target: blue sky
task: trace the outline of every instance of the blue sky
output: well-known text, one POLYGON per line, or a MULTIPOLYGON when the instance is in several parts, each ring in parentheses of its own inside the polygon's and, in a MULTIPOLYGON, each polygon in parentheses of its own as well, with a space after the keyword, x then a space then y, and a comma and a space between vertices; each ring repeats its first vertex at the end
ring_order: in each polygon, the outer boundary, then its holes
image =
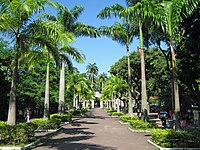
MULTIPOLYGON (((76 42, 72 44, 74 48, 75 47, 81 50, 82 53, 86 55, 86 60, 84 64, 73 63, 75 67, 77 67, 81 73, 86 72, 86 66, 90 63, 96 63, 99 69, 99 73, 103 73, 103 72, 107 73, 111 65, 112 65, 122 57, 127 54, 126 53, 126 48, 108 38, 104 37, 94 39, 86 37, 80 37, 78 38, 77 38, 76 42)), ((70 9, 75 5, 80 6, 84 6, 84 11, 80 16, 79 21, 83 22, 83 23, 97 27, 104 26, 109 26, 119 20, 117 18, 109 19, 104 19, 104 20, 97 18, 97 14, 105 7, 113 5, 117 3, 122 5, 124 6, 126 5, 125 0, 54 0, 52 1, 58 2, 70 9)), ((137 46, 139 46, 139 42, 135 39, 132 45, 131 46, 131 51, 136 50, 137 46)))

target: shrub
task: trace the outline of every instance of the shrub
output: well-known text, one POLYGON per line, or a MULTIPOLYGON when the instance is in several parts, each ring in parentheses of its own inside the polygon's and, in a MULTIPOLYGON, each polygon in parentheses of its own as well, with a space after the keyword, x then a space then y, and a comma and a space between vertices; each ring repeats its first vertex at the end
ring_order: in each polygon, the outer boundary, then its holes
POLYGON ((75 115, 80 115, 81 114, 81 110, 79 108, 78 110, 74 110, 73 113, 73 115, 77 116, 75 115))
POLYGON ((0 143, 3 145, 23 145, 29 143, 34 135, 35 125, 32 123, 20 123, 13 126, 11 126, 1 122, 0 125, 0 143))
POLYGON ((70 114, 77 116, 75 115, 85 114, 88 110, 86 107, 85 109, 71 110, 67 111, 70 113, 72 113, 70 114))
POLYGON ((58 129, 60 127, 61 123, 61 119, 60 119, 52 118, 54 119, 47 120, 47 129, 58 129))
POLYGON ((156 128, 156 124, 147 122, 144 122, 138 119, 134 120, 131 120, 130 122, 130 126, 132 129, 139 130, 146 130, 152 128, 156 128))
POLYGON ((156 129, 151 131, 152 139, 152 141, 156 143, 158 145, 162 147, 173 148, 200 148, 200 133, 198 132, 179 131, 175 131, 171 129, 161 130, 163 129, 156 129))
POLYGON ((44 129, 48 129, 47 122, 47 120, 45 120, 42 118, 38 118, 36 119, 31 119, 30 122, 36 125, 37 128, 35 129, 39 130, 40 128, 40 130, 44 129))
POLYGON ((106 111, 110 110, 108 109, 110 108, 104 107, 102 108, 106 111))
POLYGON ((121 112, 120 112, 114 112, 113 111, 112 116, 121 116, 125 114, 121 112))
POLYGON ((11 129, 11 126, 7 125, 7 123, 2 121, 0 123, 0 143, 4 144, 8 142, 10 137, 9 137, 11 129))
POLYGON ((107 113, 112 114, 112 113, 117 111, 113 110, 107 110, 107 113))
POLYGON ((62 123, 63 122, 70 122, 72 118, 72 114, 70 113, 66 114, 54 114, 50 115, 50 119, 60 119, 62 123))
POLYGON ((61 123, 61 119, 53 118, 49 120, 45 120, 42 118, 38 118, 40 119, 31 119, 30 122, 36 125, 37 129, 36 127, 37 130, 42 130, 55 129, 59 128, 61 123))
POLYGON ((84 113, 88 112, 88 108, 83 108, 85 109, 81 109, 81 114, 86 114, 84 113))
POLYGON ((132 120, 138 120, 138 117, 136 116, 130 117, 132 116, 125 115, 121 115, 120 118, 121 121, 124 122, 130 122, 132 120))

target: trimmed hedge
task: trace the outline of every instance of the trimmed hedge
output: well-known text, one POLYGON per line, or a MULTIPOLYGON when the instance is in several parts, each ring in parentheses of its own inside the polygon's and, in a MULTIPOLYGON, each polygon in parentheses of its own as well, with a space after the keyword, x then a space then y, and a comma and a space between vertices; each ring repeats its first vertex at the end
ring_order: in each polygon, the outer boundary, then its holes
POLYGON ((73 113, 68 112, 67 114, 61 114, 63 115, 57 114, 53 114, 51 115, 49 120, 44 120, 43 118, 35 119, 31 119, 29 123, 20 123, 13 126, 8 125, 6 122, 0 121, 0 145, 18 145, 22 146, 27 144, 34 140, 34 131, 37 130, 42 130, 57 129, 61 126, 61 122, 68 122, 72 120, 72 114, 74 115, 78 115, 86 113, 89 110, 87 109, 83 109, 81 110, 72 110, 71 112, 73 113))
POLYGON ((84 114, 89 110, 86 108, 85 109, 71 110, 67 111, 70 113, 74 116, 84 114))
POLYGON ((54 114, 50 115, 50 119, 60 119, 62 123, 63 122, 70 122, 72 119, 72 114, 70 113, 66 114, 54 114))
POLYGON ((125 115, 121 115, 120 117, 120 121, 125 122, 130 122, 132 120, 138 120, 138 117, 136 116, 130 117, 132 116, 125 115))
POLYGON ((154 123, 144 122, 138 119, 134 120, 130 120, 129 123, 130 121, 130 128, 136 130, 145 130, 152 129, 156 128, 156 124, 154 123))
POLYGON ((6 124, 6 122, 0 122, 0 145, 23 145, 27 144, 33 139, 34 135, 34 131, 36 128, 35 124, 31 123, 20 123, 13 126, 6 124))
POLYGON ((175 131, 171 129, 164 129, 166 130, 159 129, 155 129, 151 131, 152 139, 153 142, 162 147, 167 148, 200 148, 200 133, 198 132, 179 131, 175 131))
POLYGON ((121 112, 120 112, 114 112, 113 111, 112 116, 121 116, 125 114, 121 112))
POLYGON ((31 119, 30 122, 34 124, 35 124, 37 130, 42 130, 55 129, 59 128, 61 124, 61 119, 53 118, 49 120, 45 120, 42 118, 38 118, 40 119, 31 119))

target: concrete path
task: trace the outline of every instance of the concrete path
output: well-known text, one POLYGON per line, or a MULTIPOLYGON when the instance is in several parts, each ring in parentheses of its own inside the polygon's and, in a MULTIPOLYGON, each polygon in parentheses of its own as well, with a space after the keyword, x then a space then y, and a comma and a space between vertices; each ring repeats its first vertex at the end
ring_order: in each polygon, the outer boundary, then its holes
POLYGON ((121 125, 117 118, 112 118, 103 110, 99 108, 95 108, 90 111, 87 115, 87 117, 81 118, 75 118, 72 124, 64 126, 62 130, 61 130, 52 137, 43 141, 43 144, 38 145, 34 150, 146 150, 153 150, 156 148, 146 142, 150 137, 149 133, 134 133, 129 130, 127 125, 121 125))

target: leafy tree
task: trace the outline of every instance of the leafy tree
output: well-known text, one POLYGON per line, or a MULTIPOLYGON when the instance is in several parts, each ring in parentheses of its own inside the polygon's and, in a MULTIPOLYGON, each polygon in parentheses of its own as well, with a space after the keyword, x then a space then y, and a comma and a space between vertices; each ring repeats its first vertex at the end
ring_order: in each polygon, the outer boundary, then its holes
POLYGON ((200 72, 199 63, 199 52, 200 42, 199 44, 200 36, 199 38, 200 31, 199 27, 200 21, 200 7, 198 7, 198 9, 190 16, 186 18, 183 18, 183 22, 181 24, 181 28, 184 32, 183 36, 180 43, 178 45, 177 43, 176 53, 176 57, 179 63, 177 65, 179 69, 178 72, 179 78, 181 82, 180 87, 180 100, 183 109, 190 106, 195 103, 199 105, 200 107, 199 92, 199 70, 200 72))
POLYGON ((87 80, 87 77, 85 73, 81 74, 77 73, 78 72, 74 72, 70 74, 69 74, 67 78, 67 90, 69 90, 73 92, 73 108, 74 106, 77 110, 79 104, 79 100, 82 98, 83 99, 91 98, 94 94, 94 92, 91 87, 91 83, 87 80))
POLYGON ((179 91, 179 86, 178 81, 177 68, 175 54, 175 46, 181 37, 181 35, 180 31, 178 27, 180 22, 182 22, 183 18, 183 16, 189 16, 197 6, 198 2, 197 0, 192 1, 188 0, 178 1, 180 0, 174 0, 170 1, 163 1, 158 5, 157 6, 156 13, 154 17, 155 20, 157 25, 160 26, 166 35, 167 36, 167 40, 166 40, 170 48, 171 56, 172 73, 173 77, 174 99, 174 109, 176 117, 176 129, 179 129, 180 120, 180 110, 179 91))
POLYGON ((12 58, 13 58, 12 51, 11 47, 7 46, 9 45, 9 43, 5 41, 1 38, 0 39, 0 86, 0 97, 1 95, 0 102, 0 120, 6 120, 7 114, 6 116, 6 112, 8 104, 7 98, 8 100, 8 94, 10 89, 11 75, 11 68, 10 66, 12 58))
MULTIPOLYGON (((146 57, 145 58, 146 71, 147 79, 147 90, 148 96, 149 94, 148 101, 150 96, 157 96, 159 100, 163 103, 169 102, 169 99, 171 92, 169 89, 170 77, 170 75, 166 68, 167 68, 167 65, 161 51, 160 52, 157 48, 153 48, 146 51, 145 52, 146 57)), ((137 52, 133 52, 130 56, 130 64, 132 67, 131 74, 132 72, 132 84, 133 88, 132 91, 132 95, 136 101, 138 107, 140 105, 139 99, 141 99, 140 94, 141 87, 139 83, 141 80, 140 70, 141 70, 140 60, 137 52)), ((128 56, 124 56, 111 66, 109 72, 114 75, 120 78, 127 79, 127 65, 126 61, 128 56)), ((167 109, 171 103, 166 106, 167 109)))
MULTIPOLYGON (((0 7, 1 7, 0 11, 1 15, 0 20, 0 30, 2 33, 6 33, 10 37, 14 44, 14 61, 12 77, 10 97, 8 113, 8 121, 7 119, 8 124, 13 125, 16 123, 16 86, 18 67, 18 63, 19 55, 24 53, 21 52, 30 48, 35 48, 36 46, 44 48, 44 46, 48 47, 48 51, 52 52, 56 58, 56 53, 53 53, 53 49, 51 43, 49 43, 49 39, 43 38, 50 34, 52 38, 53 37, 58 37, 59 34, 55 28, 54 29, 55 26, 51 23, 44 22, 40 20, 35 21, 31 20, 31 17, 44 9, 44 8, 47 4, 51 5, 55 4, 47 0, 41 0, 37 1, 31 0, 27 0, 23 1, 19 0, 13 1, 9 1, 3 0, 0 7)), ((53 41, 52 39, 51 42, 53 41)))
POLYGON ((147 100, 146 85, 145 70, 144 55, 144 51, 143 32, 142 30, 144 22, 153 15, 151 10, 153 10, 153 6, 151 1, 149 0, 144 0, 136 3, 136 1, 127 1, 128 7, 126 8, 118 4, 115 5, 110 7, 106 7, 101 13, 101 16, 111 17, 112 15, 115 16, 119 16, 121 19, 122 17, 124 18, 131 23, 136 23, 138 26, 140 38, 140 47, 139 49, 141 61, 141 65, 142 87, 141 85, 142 91, 141 89, 142 97, 142 120, 146 121, 147 119, 147 100))
MULTIPOLYGON (((116 103, 116 99, 121 99, 121 97, 127 93, 128 85, 126 81, 121 78, 117 77, 113 75, 111 75, 111 77, 105 82, 105 86, 103 88, 102 97, 100 98, 106 100, 107 98, 112 99, 113 103, 113 106, 115 110, 116 108, 115 109, 116 103)), ((117 109, 119 112, 119 100, 117 103, 117 109)))
MULTIPOLYGON (((26 64, 25 64, 19 68, 19 74, 18 89, 17 95, 18 103, 17 108, 18 106, 18 112, 23 112, 27 110, 25 109, 29 109, 31 112, 31 118, 34 117, 42 117, 42 115, 44 111, 44 100, 45 90, 46 70, 47 70, 46 59, 43 58, 38 61, 34 64, 34 68, 30 68, 26 67, 30 65, 26 64)), ((58 83, 59 79, 58 75, 58 70, 55 65, 55 62, 51 59, 50 63, 51 69, 52 67, 51 72, 49 75, 49 82, 52 84, 49 84, 49 100, 50 106, 49 113, 54 113, 56 112, 55 108, 52 104, 56 105, 57 107, 58 97, 58 83)), ((18 117, 22 117, 24 116, 20 116, 18 117)))

